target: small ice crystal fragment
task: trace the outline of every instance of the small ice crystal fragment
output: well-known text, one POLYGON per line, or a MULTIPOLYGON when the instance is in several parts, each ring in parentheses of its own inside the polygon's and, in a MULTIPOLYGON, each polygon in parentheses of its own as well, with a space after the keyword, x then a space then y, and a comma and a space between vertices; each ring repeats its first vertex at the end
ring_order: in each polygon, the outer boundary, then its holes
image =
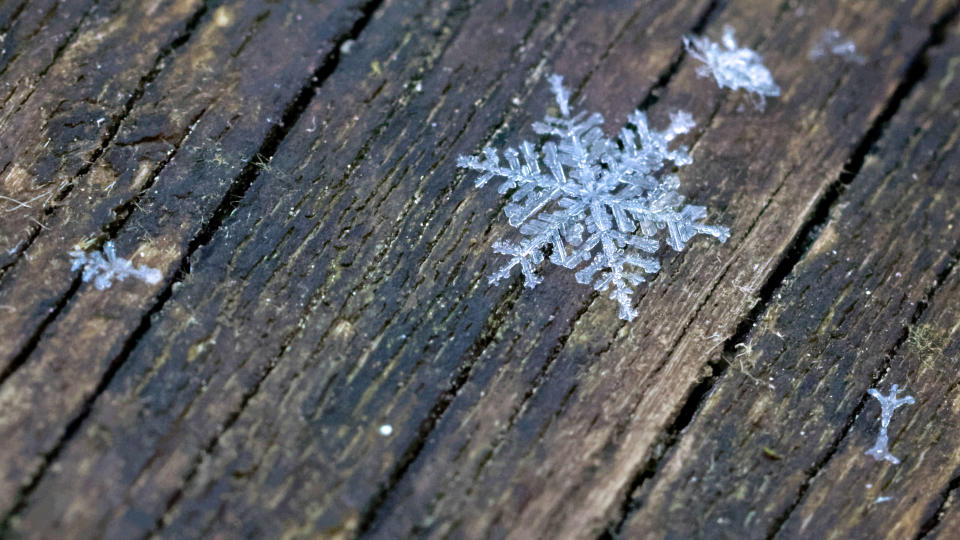
POLYGON ((660 248, 659 232, 666 230, 666 243, 677 252, 683 250, 689 238, 705 233, 725 242, 729 235, 727 228, 701 223, 707 212, 703 206, 685 205, 678 178, 666 171, 693 162, 685 147, 670 144, 677 136, 688 132, 694 125, 691 115, 680 110, 671 115, 670 125, 663 131, 652 130, 643 111, 636 111, 627 118, 630 127, 621 129, 619 140, 608 139, 600 127, 604 121, 600 113, 572 112, 569 91, 562 85, 562 77, 554 74, 549 80, 560 114, 532 124, 535 133, 552 138, 539 149, 527 141, 504 151, 505 165, 496 149, 486 148, 481 156, 459 156, 458 165, 481 173, 475 182, 479 188, 496 176, 506 179, 499 187, 500 193, 511 197, 504 212, 523 237, 518 242, 498 241, 492 246, 495 252, 508 256, 510 260, 490 277, 491 284, 508 277, 518 265, 530 289, 542 281, 535 271, 545 257, 544 250, 551 247, 550 262, 572 270, 587 262, 575 275, 580 284, 592 284, 596 291, 609 291, 610 297, 620 303, 619 317, 630 321, 639 314, 632 304, 633 289, 645 280, 643 274, 657 273, 661 264, 652 255, 660 248))
POLYGON ((913 404, 915 399, 911 396, 906 396, 902 398, 897 398, 897 395, 900 390, 898 384, 892 384, 889 395, 883 396, 879 390, 871 388, 867 392, 879 401, 881 406, 881 428, 874 446, 864 453, 871 456, 876 460, 886 460, 893 464, 900 464, 899 459, 892 455, 889 451, 888 446, 889 442, 888 438, 887 429, 893 413, 896 408, 906 404, 913 404))
POLYGON ((702 77, 713 76, 719 86, 734 90, 743 89, 754 95, 755 106, 762 111, 764 104, 764 96, 776 97, 780 95, 780 88, 775 82, 770 72, 763 64, 762 56, 748 48, 738 47, 734 37, 734 29, 728 25, 723 28, 723 35, 720 44, 711 41, 705 37, 690 35, 683 38, 686 50, 695 58, 705 64, 697 68, 697 74, 702 77))
POLYGON ((848 61, 861 65, 865 63, 865 58, 856 53, 856 47, 854 43, 851 39, 843 39, 839 31, 835 29, 828 29, 823 31, 819 39, 808 54, 809 60, 817 60, 830 54, 838 56, 848 61))
POLYGON ((388 424, 385 424, 380 426, 379 431, 380 435, 384 436, 388 436, 392 434, 393 430, 392 426, 388 424))
POLYGON ((122 281, 128 277, 135 277, 151 284, 157 284, 162 278, 162 274, 159 270, 144 266, 136 267, 128 260, 117 256, 113 242, 109 241, 104 244, 103 252, 93 252, 89 253, 79 250, 69 252, 72 262, 71 270, 83 269, 82 280, 87 283, 93 278, 95 287, 99 290, 104 290, 110 287, 114 280, 122 281))

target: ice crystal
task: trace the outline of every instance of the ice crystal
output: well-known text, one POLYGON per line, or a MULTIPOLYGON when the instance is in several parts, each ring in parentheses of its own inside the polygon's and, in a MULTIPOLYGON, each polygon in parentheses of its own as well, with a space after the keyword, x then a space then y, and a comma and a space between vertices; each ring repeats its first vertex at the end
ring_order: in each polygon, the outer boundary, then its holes
POLYGON ((893 464, 899 464, 899 459, 892 455, 889 451, 888 446, 889 442, 888 438, 887 429, 895 409, 905 404, 913 404, 915 399, 911 396, 906 396, 902 398, 897 398, 897 395, 900 390, 898 384, 892 384, 889 395, 883 396, 879 390, 872 388, 868 390, 869 394, 878 400, 881 406, 881 425, 877 440, 872 448, 865 452, 876 460, 886 460, 893 464))
POLYGON ((725 87, 734 90, 743 89, 754 95, 756 108, 763 109, 764 96, 776 97, 780 95, 780 88, 775 82, 769 70, 763 65, 762 56, 750 49, 744 47, 738 48, 734 36, 735 30, 730 26, 725 25, 720 45, 704 37, 686 36, 683 39, 686 50, 695 58, 705 64, 697 67, 697 74, 702 77, 713 77, 721 88, 725 87))
POLYGON ((835 29, 828 29, 823 31, 818 41, 811 50, 808 56, 810 60, 817 60, 829 54, 839 56, 848 61, 863 65, 866 60, 860 55, 856 53, 856 47, 854 42, 850 39, 843 39, 839 31, 835 29))
POLYGON ((681 110, 672 114, 669 127, 663 132, 650 129, 644 112, 636 111, 627 118, 633 129, 623 127, 618 140, 609 139, 600 128, 604 121, 600 113, 573 112, 562 77, 554 74, 549 80, 560 114, 532 124, 535 133, 553 138, 539 149, 527 141, 505 151, 506 166, 494 148, 486 148, 481 156, 460 156, 458 165, 481 173, 475 184, 480 187, 496 176, 506 178, 499 188, 501 194, 511 194, 505 209, 510 225, 517 228, 523 237, 517 242, 497 241, 492 248, 510 260, 490 277, 491 284, 509 276, 513 268, 519 265, 527 287, 535 287, 542 279, 534 272, 549 248, 551 262, 572 270, 587 262, 576 274, 578 283, 591 284, 598 291, 610 291, 610 297, 619 302, 621 319, 632 320, 638 314, 632 305, 633 287, 644 281, 643 273, 651 274, 659 271, 659 260, 650 256, 659 249, 658 231, 667 229, 666 244, 680 252, 691 237, 702 232, 725 242, 729 234, 726 228, 700 223, 707 213, 703 206, 683 205, 684 197, 678 193, 679 178, 664 171, 671 165, 682 166, 692 162, 685 146, 669 147, 674 139, 694 126, 691 116, 681 110))
POLYGON ((129 260, 118 257, 113 242, 109 241, 104 245, 102 253, 97 251, 89 253, 79 250, 71 251, 69 254, 72 260, 72 271, 83 267, 82 282, 88 282, 93 278, 95 287, 99 290, 104 290, 110 287, 114 280, 122 281, 128 277, 135 277, 151 284, 158 283, 162 278, 162 274, 159 270, 145 266, 134 267, 129 260))

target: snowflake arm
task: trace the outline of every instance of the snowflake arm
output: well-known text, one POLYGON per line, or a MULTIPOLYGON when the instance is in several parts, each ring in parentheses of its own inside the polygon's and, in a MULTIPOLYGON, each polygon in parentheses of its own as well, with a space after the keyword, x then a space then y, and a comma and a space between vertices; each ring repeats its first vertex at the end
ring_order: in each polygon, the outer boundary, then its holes
POLYGON ((560 113, 533 124, 534 132, 552 138, 539 149, 527 142, 504 151, 505 166, 496 150, 487 147, 481 156, 460 156, 458 166, 480 172, 475 185, 482 186, 495 177, 505 178, 498 191, 510 198, 503 211, 524 238, 516 242, 497 241, 493 250, 510 258, 489 278, 492 284, 510 276, 514 267, 519 266, 527 287, 534 287, 543 280, 535 273, 549 249, 551 263, 573 270, 587 263, 575 273, 579 283, 592 285, 596 291, 605 292, 620 304, 620 318, 631 320, 639 314, 632 305, 633 288, 645 281, 644 275, 659 272, 660 264, 652 255, 661 247, 657 236, 662 229, 668 230, 666 244, 680 251, 695 234, 709 234, 725 242, 729 232, 724 228, 701 223, 707 212, 702 206, 684 205, 677 178, 662 172, 671 165, 682 166, 693 162, 686 148, 671 143, 694 126, 692 117, 681 110, 672 114, 670 124, 664 132, 651 129, 644 113, 637 111, 628 118, 630 128, 623 128, 618 141, 611 140, 602 130, 603 116, 570 110, 570 94, 557 74, 548 79, 560 113))
POLYGON ((697 67, 697 74, 702 77, 713 77, 721 88, 725 87, 733 90, 744 89, 755 96, 755 103, 758 109, 763 109, 764 96, 776 97, 780 95, 780 89, 769 70, 764 66, 762 56, 747 47, 738 47, 734 37, 734 29, 728 25, 723 28, 723 34, 720 45, 704 37, 686 35, 683 39, 686 50, 695 58, 705 64, 697 67))
POLYGON ((157 284, 162 278, 162 274, 159 270, 145 266, 134 267, 129 260, 117 256, 115 246, 111 240, 104 244, 102 253, 98 251, 89 253, 79 250, 69 252, 72 262, 71 270, 83 269, 82 278, 83 282, 94 280, 94 286, 99 290, 104 290, 110 287, 114 280, 122 281, 128 277, 135 277, 150 284, 157 284))
POLYGON ((685 204, 680 211, 673 210, 684 203, 684 197, 674 190, 680 185, 676 176, 670 176, 665 179, 663 184, 652 190, 647 199, 628 201, 625 207, 638 221, 644 235, 653 236, 660 230, 666 228, 668 232, 667 244, 676 251, 682 251, 689 239, 698 234, 707 234, 725 242, 729 236, 729 230, 725 228, 706 224, 700 222, 706 215, 706 207, 685 204))

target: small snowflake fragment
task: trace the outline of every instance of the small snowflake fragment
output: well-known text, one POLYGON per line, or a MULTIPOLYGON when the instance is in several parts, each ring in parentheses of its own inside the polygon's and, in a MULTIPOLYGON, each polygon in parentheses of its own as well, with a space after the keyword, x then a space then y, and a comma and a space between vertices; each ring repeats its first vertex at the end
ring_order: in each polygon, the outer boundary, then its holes
POLYGON ((109 241, 104 244, 103 252, 93 252, 89 253, 79 250, 69 252, 72 262, 71 270, 83 269, 82 282, 88 282, 93 278, 95 287, 99 290, 105 290, 112 285, 113 280, 122 281, 128 277, 136 277, 150 284, 157 284, 162 278, 162 274, 159 270, 144 266, 134 267, 129 260, 117 257, 113 242, 109 241))
POLYGON ((567 90, 558 74, 549 79, 560 113, 533 124, 534 132, 554 138, 539 149, 527 141, 505 151, 506 166, 495 149, 486 148, 481 156, 460 156, 458 165, 481 173, 475 184, 480 187, 496 176, 505 178, 498 192, 511 195, 505 210, 510 224, 524 236, 519 242, 497 241, 493 250, 510 258, 507 263, 490 277, 491 284, 509 276, 513 268, 519 265, 527 287, 535 287, 542 279, 534 272, 549 248, 551 263, 571 269, 589 263, 575 273, 578 283, 592 284, 596 291, 609 291, 611 298, 619 302, 621 319, 632 320, 638 314, 632 305, 633 287, 645 281, 643 274, 657 273, 660 261, 650 256, 661 247, 656 234, 666 228, 668 245, 679 252, 694 234, 709 234, 724 242, 730 234, 726 228, 700 223, 707 213, 703 206, 684 205, 677 176, 663 172, 672 165, 683 166, 693 162, 682 145, 670 150, 670 142, 693 127, 692 116, 682 111, 672 114, 670 126, 664 131, 651 130, 644 112, 636 111, 627 118, 633 129, 623 128, 617 141, 609 139, 600 128, 604 121, 600 114, 572 113, 567 90))
POLYGON ((881 428, 874 446, 864 453, 871 456, 876 460, 886 460, 893 464, 899 464, 899 459, 892 455, 889 451, 888 446, 889 442, 888 438, 887 429, 895 409, 906 404, 913 404, 915 399, 911 396, 906 396, 902 398, 897 398, 897 395, 900 390, 898 384, 893 384, 887 396, 882 395, 879 390, 870 388, 867 392, 879 401, 881 406, 881 428))
POLYGON ((843 39, 839 31, 835 29, 829 29, 823 31, 818 41, 811 50, 808 56, 809 60, 817 60, 829 54, 839 56, 848 61, 863 65, 866 60, 860 55, 856 53, 856 47, 854 43, 851 39, 843 39))
POLYGON ((762 56, 748 48, 738 48, 734 36, 734 28, 725 25, 720 45, 704 37, 686 36, 683 39, 686 50, 695 58, 705 64, 697 68, 697 74, 702 77, 713 77, 721 88, 725 87, 733 90, 742 89, 754 94, 756 107, 762 110, 765 96, 775 97, 780 95, 780 88, 775 82, 769 70, 763 65, 762 56))

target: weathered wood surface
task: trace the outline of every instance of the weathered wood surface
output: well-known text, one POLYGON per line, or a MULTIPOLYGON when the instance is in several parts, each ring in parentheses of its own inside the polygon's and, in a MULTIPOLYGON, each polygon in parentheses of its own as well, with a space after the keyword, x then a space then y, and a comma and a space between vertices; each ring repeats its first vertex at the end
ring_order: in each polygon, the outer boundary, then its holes
POLYGON ((960 212, 960 189, 955 189, 960 125, 941 120, 959 115, 960 81, 955 75, 960 33, 955 25, 943 46, 932 50, 929 69, 886 127, 860 171, 837 200, 823 226, 737 350, 733 360, 762 385, 735 368, 724 372, 677 444, 659 465, 656 475, 633 496, 639 509, 629 520, 625 535, 638 538, 652 529, 691 534, 708 526, 734 537, 752 529, 782 537, 912 537, 930 518, 960 461, 955 421, 957 372, 955 342, 958 328, 956 259, 960 254, 960 232, 954 224, 960 212), (897 411, 891 430, 892 452, 904 458, 899 466, 880 465, 863 454, 876 436, 879 404, 865 393, 870 386, 886 390, 892 383, 907 384, 918 405, 897 411))
POLYGON ((4 534, 30 537, 359 536, 503 537, 948 537, 960 527, 957 381, 960 213, 960 81, 955 80, 960 48, 956 1, 634 1, 533 3, 492 1, 193 2, 0 2, 1 194, 0 217, 0 511, 4 534), (733 232, 726 245, 699 238, 683 254, 667 254, 660 275, 639 294, 640 319, 624 324, 611 301, 577 284, 570 272, 544 267, 544 283, 530 292, 519 280, 491 287, 485 277, 499 261, 489 245, 509 232, 496 189, 477 189, 455 165, 455 156, 521 140, 549 105, 545 74, 564 73, 578 107, 603 112, 611 130, 640 104, 658 125, 677 107, 692 112, 699 125, 685 140, 695 161, 680 171, 685 194, 733 232), (717 37, 724 23, 735 26, 739 41, 759 51, 784 91, 760 113, 746 98, 698 77, 679 40, 689 31, 717 37), (162 283, 122 282, 103 292, 81 282, 65 254, 76 245, 98 247, 113 239, 122 255, 164 271, 162 283), (879 408, 865 390, 904 383, 918 403, 895 414, 890 435, 899 466, 877 463, 863 453, 873 442, 879 408), (865 63, 806 57, 827 27, 853 39, 865 63))

